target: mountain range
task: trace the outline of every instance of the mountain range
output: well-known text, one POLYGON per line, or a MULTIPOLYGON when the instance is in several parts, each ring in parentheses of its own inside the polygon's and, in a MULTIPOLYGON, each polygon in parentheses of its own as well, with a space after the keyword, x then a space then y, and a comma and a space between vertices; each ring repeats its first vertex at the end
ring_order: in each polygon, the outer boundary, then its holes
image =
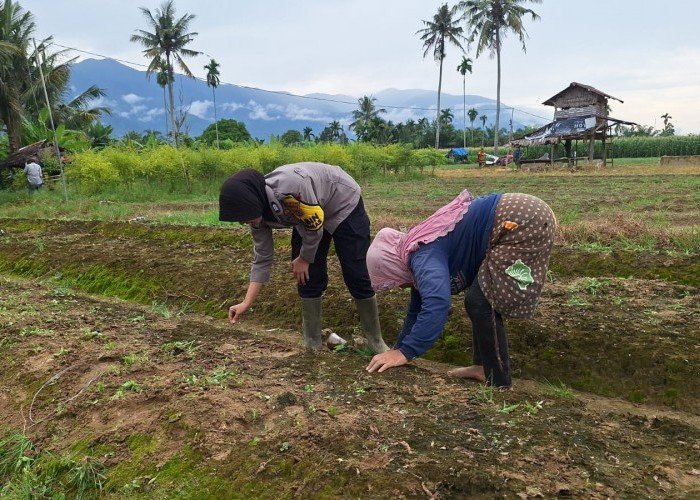
MULTIPOLYGON (((272 91, 222 83, 216 90, 217 118, 231 118, 244 122, 253 137, 267 139, 271 134, 278 135, 290 129, 301 130, 305 127, 310 126, 316 135, 331 121, 338 120, 346 130, 352 121, 351 114, 357 107, 358 96, 319 94, 295 95, 282 91, 272 91)), ((109 107, 112 115, 103 115, 102 122, 113 127, 115 137, 130 131, 156 130, 165 133, 166 119, 163 89, 156 84, 155 77, 147 78, 146 73, 109 59, 87 59, 72 65, 70 88, 76 94, 95 84, 106 92, 106 96, 94 104, 109 107)), ((202 80, 188 78, 178 74, 174 86, 176 104, 187 110, 186 131, 193 136, 199 135, 214 119, 212 89, 202 80)), ((377 101, 377 106, 386 108, 383 118, 398 123, 408 119, 435 118, 436 91, 387 89, 373 94, 377 101)), ((494 100, 476 95, 466 95, 467 108, 473 107, 488 117, 487 126, 493 126, 496 104, 494 100)), ((457 127, 462 123, 462 96, 442 93, 441 108, 450 108, 455 116, 454 122, 457 127)), ((546 121, 516 111, 513 124, 514 130, 524 125, 542 125, 546 121)), ((501 109, 501 127, 508 127, 510 111, 501 109)), ((482 123, 477 119, 473 126, 479 127, 482 123)))

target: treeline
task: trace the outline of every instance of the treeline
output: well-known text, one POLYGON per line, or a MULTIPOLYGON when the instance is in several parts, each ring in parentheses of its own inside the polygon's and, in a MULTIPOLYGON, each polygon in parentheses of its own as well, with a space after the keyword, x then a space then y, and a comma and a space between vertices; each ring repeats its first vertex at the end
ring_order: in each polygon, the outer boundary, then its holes
POLYGON ((380 146, 357 143, 347 145, 331 144, 320 144, 305 146, 286 146, 276 143, 268 145, 240 145, 226 150, 207 147, 197 148, 178 148, 168 145, 160 145, 139 150, 124 146, 110 146, 101 150, 92 149, 76 153, 71 158, 65 169, 68 180, 73 188, 86 194, 94 193, 120 186, 146 184, 183 192, 191 189, 196 183, 209 185, 220 182, 233 173, 244 168, 254 168, 266 173, 283 164, 305 161, 315 161, 341 166, 358 180, 384 175, 419 175, 426 168, 448 163, 444 153, 431 149, 417 150, 405 145, 380 146))

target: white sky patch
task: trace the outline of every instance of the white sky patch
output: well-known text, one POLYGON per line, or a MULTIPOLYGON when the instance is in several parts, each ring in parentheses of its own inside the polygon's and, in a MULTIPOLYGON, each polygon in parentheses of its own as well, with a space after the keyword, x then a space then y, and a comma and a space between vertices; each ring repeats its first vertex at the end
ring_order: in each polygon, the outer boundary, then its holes
POLYGON ((206 100, 202 101, 197 100, 192 102, 189 108, 188 113, 202 119, 208 119, 208 111, 213 108, 213 101, 206 100))
POLYGON ((164 109, 160 108, 151 108, 144 114, 137 119, 142 122, 150 122, 157 118, 161 116, 165 113, 164 109))
POLYGON ((332 121, 334 119, 329 115, 323 115, 320 111, 315 109, 303 108, 294 104, 289 104, 284 110, 284 117, 290 120, 306 121, 319 122, 323 123, 332 121))
POLYGON ((220 105, 220 106, 222 110, 227 110, 233 112, 239 110, 237 109, 245 108, 245 105, 241 103, 233 102, 225 102, 220 105))
POLYGON ((130 105, 133 105, 145 100, 146 98, 140 96, 133 93, 131 93, 121 96, 121 97, 123 101, 130 105))

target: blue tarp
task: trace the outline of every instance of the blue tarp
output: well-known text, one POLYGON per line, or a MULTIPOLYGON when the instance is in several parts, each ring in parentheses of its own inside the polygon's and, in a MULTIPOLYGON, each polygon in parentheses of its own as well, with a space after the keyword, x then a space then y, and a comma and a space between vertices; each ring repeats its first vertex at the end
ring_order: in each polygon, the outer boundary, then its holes
POLYGON ((454 156, 459 157, 463 157, 468 156, 468 149, 464 148, 452 148, 450 151, 454 156))

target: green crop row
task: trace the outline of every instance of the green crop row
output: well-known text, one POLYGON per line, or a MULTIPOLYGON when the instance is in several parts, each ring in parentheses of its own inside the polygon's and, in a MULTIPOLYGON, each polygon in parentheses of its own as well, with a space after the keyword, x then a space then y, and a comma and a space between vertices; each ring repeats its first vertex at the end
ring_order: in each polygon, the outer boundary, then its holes
POLYGON ((323 144, 308 146, 290 147, 277 144, 258 146, 241 146, 226 150, 176 148, 164 145, 147 150, 138 151, 127 147, 109 147, 103 150, 89 150, 72 155, 65 169, 68 180, 85 193, 95 193, 114 186, 141 183, 168 185, 175 190, 188 188, 192 183, 221 181, 233 173, 244 168, 253 168, 266 173, 281 165, 305 161, 321 162, 342 167, 358 180, 389 174, 411 174, 422 172, 424 168, 447 163, 444 153, 429 149, 415 150, 403 145, 376 146, 358 143, 349 145, 323 144))

